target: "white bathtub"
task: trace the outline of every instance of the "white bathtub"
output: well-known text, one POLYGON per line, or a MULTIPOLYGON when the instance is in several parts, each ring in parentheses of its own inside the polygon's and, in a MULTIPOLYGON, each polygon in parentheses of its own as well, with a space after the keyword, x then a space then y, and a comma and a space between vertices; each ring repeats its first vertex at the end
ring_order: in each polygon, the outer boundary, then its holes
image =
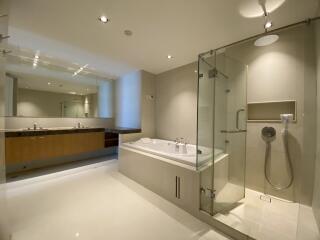
MULTIPOLYGON (((195 167, 197 166, 196 160, 197 156, 197 150, 196 145, 188 144, 186 146, 186 153, 184 150, 184 146, 180 144, 179 151, 177 151, 175 142, 166 140, 156 139, 141 139, 134 142, 123 143, 122 146, 129 148, 131 148, 152 154, 182 163, 195 167)), ((207 163, 212 159, 212 149, 204 147, 198 147, 202 154, 199 154, 199 160, 198 167, 202 166, 207 163)), ((214 152, 216 161, 219 155, 223 155, 223 151, 219 149, 215 149, 214 152)))

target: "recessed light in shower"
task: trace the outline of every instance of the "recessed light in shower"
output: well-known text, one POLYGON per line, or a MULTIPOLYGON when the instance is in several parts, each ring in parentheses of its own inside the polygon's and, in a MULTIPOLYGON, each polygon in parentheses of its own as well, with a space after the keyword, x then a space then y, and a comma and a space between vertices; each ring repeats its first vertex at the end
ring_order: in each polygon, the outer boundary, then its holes
POLYGON ((270 45, 276 42, 279 38, 279 36, 275 34, 271 34, 273 35, 265 35, 257 39, 254 43, 254 45, 259 47, 266 46, 270 45))
POLYGON ((110 21, 108 20, 110 20, 107 16, 103 15, 98 18, 102 23, 106 23, 110 21))
POLYGON ((264 26, 264 27, 266 30, 272 27, 273 25, 272 21, 267 21, 264 26))
POLYGON ((167 55, 168 60, 169 59, 172 59, 174 57, 171 55, 167 55))

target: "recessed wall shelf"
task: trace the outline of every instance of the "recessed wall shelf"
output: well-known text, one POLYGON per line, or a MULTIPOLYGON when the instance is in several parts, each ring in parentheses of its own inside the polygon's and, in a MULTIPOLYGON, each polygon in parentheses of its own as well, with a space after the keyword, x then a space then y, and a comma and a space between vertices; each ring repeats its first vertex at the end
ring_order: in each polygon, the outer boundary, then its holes
POLYGON ((248 122, 281 122, 280 118, 280 114, 293 114, 293 122, 296 122, 297 109, 297 105, 295 100, 285 100, 284 101, 280 101, 258 102, 252 102, 248 103, 248 122))

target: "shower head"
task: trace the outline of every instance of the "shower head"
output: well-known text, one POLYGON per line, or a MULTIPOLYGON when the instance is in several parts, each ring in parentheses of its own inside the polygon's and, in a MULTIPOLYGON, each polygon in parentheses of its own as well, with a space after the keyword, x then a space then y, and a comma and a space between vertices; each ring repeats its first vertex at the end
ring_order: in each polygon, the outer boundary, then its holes
POLYGON ((268 143, 272 142, 275 138, 276 134, 276 130, 272 127, 264 127, 261 131, 261 133, 263 140, 267 142, 268 143))
POLYGON ((288 124, 293 121, 293 114, 280 114, 280 118, 282 123, 285 125, 285 129, 289 128, 288 127, 288 124))

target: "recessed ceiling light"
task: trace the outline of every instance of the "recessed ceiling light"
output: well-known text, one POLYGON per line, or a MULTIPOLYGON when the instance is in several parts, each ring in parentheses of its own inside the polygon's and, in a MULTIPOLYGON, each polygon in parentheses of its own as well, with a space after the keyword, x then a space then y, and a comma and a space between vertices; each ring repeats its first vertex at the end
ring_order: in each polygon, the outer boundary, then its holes
POLYGON ((193 71, 196 73, 199 71, 195 70, 193 71))
POLYGON ((110 20, 106 17, 108 16, 103 15, 98 18, 102 23, 106 23, 110 20))
POLYGON ((75 95, 77 93, 75 92, 69 92, 69 94, 75 95))
POLYGON ((49 85, 51 85, 51 82, 46 83, 49 85))
POLYGON ((37 55, 35 55, 35 59, 39 59, 39 56, 37 55))
POLYGON ((167 55, 168 60, 169 59, 172 59, 174 57, 171 55, 167 55))
POLYGON ((272 21, 267 21, 264 26, 264 27, 266 30, 272 27, 273 26, 272 21))

